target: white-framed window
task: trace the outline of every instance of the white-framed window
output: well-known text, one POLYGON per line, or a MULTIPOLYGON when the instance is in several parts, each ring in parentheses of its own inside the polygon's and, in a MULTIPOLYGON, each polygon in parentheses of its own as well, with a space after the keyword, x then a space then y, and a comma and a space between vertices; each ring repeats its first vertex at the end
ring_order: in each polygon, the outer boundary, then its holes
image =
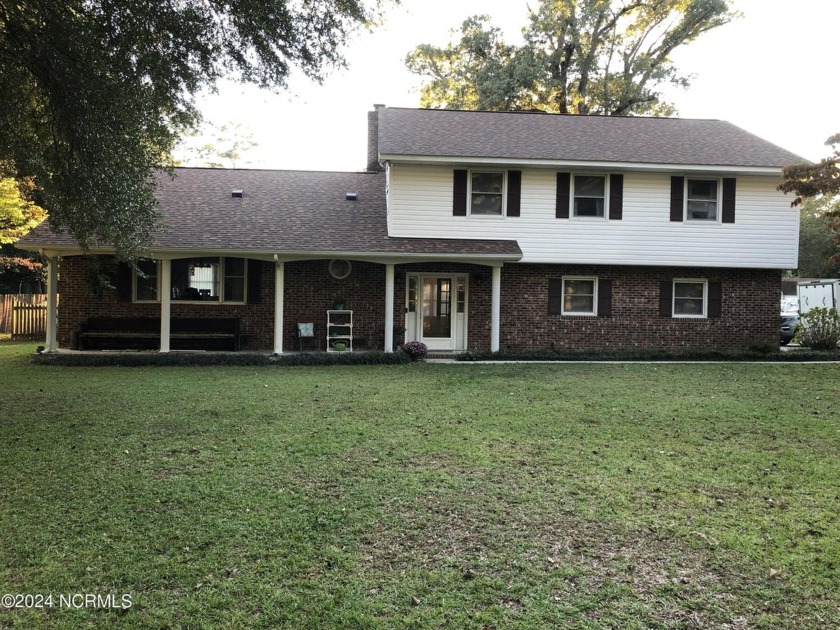
POLYGON ((152 259, 140 259, 137 263, 137 267, 134 271, 133 276, 133 289, 132 294, 135 302, 155 302, 159 301, 159 261, 152 259))
POLYGON ((487 216, 505 216, 506 171, 493 171, 475 170, 470 172, 469 181, 469 214, 487 216))
POLYGON ((706 280, 698 279, 673 279, 672 315, 676 318, 707 318, 708 298, 708 284, 706 280))
POLYGON ((562 280, 562 302, 561 315, 597 315, 597 290, 598 282, 596 277, 564 277, 562 280))
POLYGON ((605 218, 608 179, 605 175, 591 174, 574 174, 572 178, 572 217, 586 217, 605 218))
POLYGON ((245 258, 223 257, 195 257, 171 260, 171 300, 176 301, 244 304, 246 300, 247 276, 247 266, 245 258))
POLYGON ((720 210, 721 196, 721 179, 693 178, 685 177, 685 215, 686 221, 706 221, 713 222, 718 221, 721 214, 720 210))

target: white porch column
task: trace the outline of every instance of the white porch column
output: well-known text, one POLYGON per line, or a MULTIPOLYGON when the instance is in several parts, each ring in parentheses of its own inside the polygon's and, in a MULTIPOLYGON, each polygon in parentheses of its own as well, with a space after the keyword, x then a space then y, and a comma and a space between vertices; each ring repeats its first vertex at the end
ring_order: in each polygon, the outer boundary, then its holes
POLYGON ((284 310, 284 262, 275 260, 275 296, 274 331, 274 354, 278 355, 283 353, 283 332, 284 310))
POLYGON ((390 263, 386 264, 385 275, 385 313, 384 350, 387 354, 393 352, 394 338, 394 287, 395 265, 390 263))
POLYGON ((58 288, 58 257, 48 257, 47 280, 48 285, 47 304, 46 339, 46 352, 54 352, 58 349, 57 340, 57 310, 58 288))
POLYGON ((161 270, 160 298, 161 310, 160 353, 168 353, 170 349, 171 315, 171 260, 167 259, 163 259, 160 266, 161 270))
POLYGON ((493 266, 492 271, 491 315, 491 334, 490 336, 491 352, 498 352, 500 348, 500 328, 501 294, 501 266, 493 266))

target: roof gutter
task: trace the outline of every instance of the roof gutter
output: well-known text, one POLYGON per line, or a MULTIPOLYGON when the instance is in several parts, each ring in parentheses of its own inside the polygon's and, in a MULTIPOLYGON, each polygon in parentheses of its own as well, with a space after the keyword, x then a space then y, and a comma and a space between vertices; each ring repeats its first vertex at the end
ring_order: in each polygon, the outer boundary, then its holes
MULTIPOLYGON (((149 256, 154 258, 169 259, 208 255, 251 258, 269 261, 315 260, 322 259, 344 259, 364 261, 398 262, 451 261, 468 261, 483 260, 497 262, 515 262, 522 259, 522 254, 441 253, 427 252, 381 252, 335 251, 265 250, 239 250, 212 248, 185 248, 181 249, 163 248, 151 248, 148 252, 149 256)), ((46 245, 50 253, 59 256, 82 255, 86 253, 78 247, 63 245, 58 246, 46 245)), ((91 248, 87 254, 115 254, 114 247, 91 248)), ((43 252, 45 248, 41 247, 36 251, 43 252)))
POLYGON ((473 165, 528 166, 536 168, 549 168, 614 170, 650 172, 654 171, 677 172, 728 173, 746 175, 781 175, 782 167, 721 165, 693 165, 666 163, 650 163, 603 161, 531 159, 520 158, 407 155, 380 153, 380 160, 396 163, 416 164, 473 165))

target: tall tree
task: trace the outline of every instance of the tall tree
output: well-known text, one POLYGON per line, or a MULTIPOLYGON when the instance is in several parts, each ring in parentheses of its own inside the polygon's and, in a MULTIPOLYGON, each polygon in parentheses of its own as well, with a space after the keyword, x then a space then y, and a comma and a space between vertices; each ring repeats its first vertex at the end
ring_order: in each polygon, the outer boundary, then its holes
POLYGON ((24 180, 19 182, 11 178, 2 178, 0 182, 0 244, 11 244, 18 240, 46 218, 46 211, 27 198, 31 195, 33 184, 31 180, 24 180))
MULTIPOLYGON (((797 206, 813 198, 820 210, 819 214, 825 223, 827 229, 834 233, 834 243, 840 248, 840 134, 835 134, 826 140, 826 145, 832 148, 831 156, 822 159, 817 163, 807 163, 788 166, 783 170, 783 180, 778 189, 787 193, 797 194, 791 205, 797 206)), ((830 259, 832 263, 840 264, 840 253, 836 249, 830 259)))
POLYGON ((264 87, 283 88, 292 66, 318 81, 330 67, 343 64, 341 51, 349 32, 367 23, 385 0, 239 0, 232 2, 197 0, 162 2, 139 0, 0 0, 0 176, 20 178, 35 177, 35 199, 49 211, 51 226, 71 232, 85 248, 97 242, 111 243, 125 256, 147 243, 159 217, 154 199, 154 173, 158 168, 171 166, 171 152, 180 132, 195 125, 199 117, 192 96, 201 88, 213 88, 219 78, 229 75, 264 87))
POLYGON ((840 250, 836 241, 837 236, 832 230, 832 213, 836 213, 840 207, 840 202, 825 197, 818 199, 813 198, 805 199, 801 205, 799 247, 799 265, 796 271, 797 277, 818 278, 840 278, 840 260, 832 262, 832 258, 840 254, 840 250))
POLYGON ((259 145, 252 133, 248 132, 241 123, 229 122, 217 127, 209 123, 203 125, 201 129, 183 139, 183 145, 176 151, 176 155, 180 153, 190 165, 201 166, 212 168, 223 168, 227 166, 235 169, 250 163, 243 159, 246 153, 259 145))
POLYGON ((461 25, 460 40, 443 48, 422 44, 407 55, 406 64, 411 71, 429 79, 421 90, 421 106, 437 108, 503 110, 520 109, 564 113, 615 115, 648 114, 670 115, 675 111, 657 90, 665 83, 688 86, 690 78, 679 73, 670 58, 672 52, 708 31, 730 22, 737 14, 731 11, 729 0, 539 0, 538 8, 530 11, 528 24, 523 30, 525 42, 522 46, 506 45, 499 29, 491 25, 487 16, 471 17, 461 25))
POLYGON ((14 248, 13 244, 46 218, 46 212, 27 199, 33 186, 31 180, 25 180, 19 183, 10 178, 0 179, 0 293, 19 293, 24 286, 29 291, 43 282, 43 266, 41 258, 20 251, 14 248))

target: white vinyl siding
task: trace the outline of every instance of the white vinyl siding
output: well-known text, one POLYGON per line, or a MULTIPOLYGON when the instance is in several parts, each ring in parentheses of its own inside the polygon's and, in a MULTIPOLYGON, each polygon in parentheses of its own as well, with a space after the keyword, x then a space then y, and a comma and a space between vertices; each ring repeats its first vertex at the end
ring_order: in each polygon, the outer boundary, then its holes
POLYGON ((525 169, 522 173, 521 216, 513 220, 476 216, 452 217, 453 190, 451 166, 391 164, 389 182, 390 205, 388 218, 391 237, 515 239, 523 251, 523 263, 572 263, 763 268, 795 268, 797 264, 799 213, 790 207, 791 198, 775 190, 779 177, 737 176, 736 219, 732 225, 714 221, 670 222, 670 173, 624 172, 623 217, 622 221, 568 221, 555 218, 557 169, 525 169))

